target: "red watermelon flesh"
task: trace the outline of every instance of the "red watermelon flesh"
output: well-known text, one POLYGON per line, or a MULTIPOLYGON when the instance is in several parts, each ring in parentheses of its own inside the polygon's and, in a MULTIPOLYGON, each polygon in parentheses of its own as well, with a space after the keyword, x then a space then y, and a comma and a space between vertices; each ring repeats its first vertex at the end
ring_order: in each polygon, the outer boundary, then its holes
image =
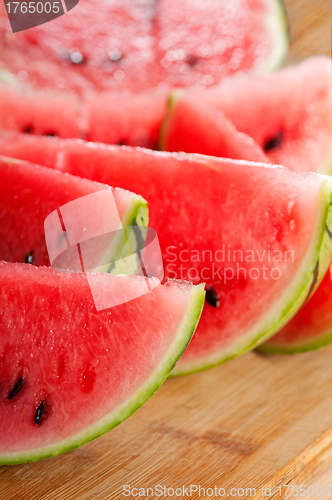
MULTIPOLYGON (((90 210, 82 222, 79 214, 72 219, 76 222, 76 231, 70 235, 78 242, 91 231, 96 235, 105 233, 104 228, 105 219, 113 218, 117 228, 121 230, 121 221, 123 226, 128 226, 141 216, 147 221, 147 209, 146 202, 139 196, 119 188, 111 188, 105 185, 20 161, 1 157, 0 162, 0 225, 1 229, 0 246, 0 258, 9 262, 25 262, 39 266, 50 265, 50 261, 46 244, 44 226, 45 220, 50 214, 76 200, 80 199, 85 200, 88 195, 99 194, 94 199, 95 208, 90 210), (112 213, 112 206, 106 205, 110 212, 106 213, 103 205, 98 207, 97 203, 104 191, 111 190, 116 212, 112 213)), ((95 262, 100 262, 110 243, 108 240, 96 251, 95 262)))
POLYGON ((37 89, 20 83, 15 80, 9 85, 4 83, 0 85, 0 130, 12 131, 40 135, 53 135, 63 138, 81 138, 105 143, 133 145, 155 149, 158 143, 161 123, 166 112, 167 97, 170 92, 166 89, 156 89, 135 93, 128 91, 118 91, 93 93, 84 99, 73 93, 37 89))
POLYGON ((238 130, 251 136, 264 150, 271 163, 281 164, 299 172, 312 171, 331 174, 332 170, 332 147, 331 143, 332 127, 332 82, 330 58, 323 56, 312 57, 293 67, 287 67, 274 74, 259 76, 236 76, 225 80, 219 85, 204 92, 188 91, 193 103, 198 101, 223 112, 233 123, 238 130))
POLYGON ((175 374, 186 373, 208 367, 233 357, 258 344, 281 328, 295 313, 323 276, 329 264, 331 253, 331 241, 325 232, 326 224, 330 225, 331 180, 326 176, 298 174, 284 168, 233 160, 223 160, 195 155, 158 153, 140 149, 102 145, 95 143, 28 136, 10 136, 3 134, 0 141, 0 152, 35 159, 39 155, 45 161, 47 151, 51 151, 47 165, 77 175, 115 184, 142 193, 150 203, 150 224, 157 232, 163 254, 166 277, 188 279, 194 283, 207 282, 207 302, 193 340, 177 365, 175 374), (272 279, 269 273, 274 268, 274 278, 281 272, 281 279, 272 279), (255 276, 254 267, 260 269, 260 277, 255 276), (58 148, 58 156, 53 152, 58 148))
POLYGON ((61 93, 57 93, 45 90, 41 90, 37 91, 27 86, 15 84, 13 85, 4 84, 0 86, 0 129, 5 130, 41 135, 55 135, 62 138, 79 138, 84 136, 85 132, 85 128, 82 103, 74 94, 61 93))
POLYGON ((0 382, 0 464, 17 463, 37 460, 65 452, 99 436, 119 424, 150 398, 166 378, 188 343, 197 323, 204 301, 204 286, 195 287, 189 283, 172 281, 155 287, 155 278, 150 279, 132 276, 116 276, 106 273, 89 275, 99 289, 117 294, 128 288, 140 291, 149 283, 152 291, 122 305, 97 312, 92 297, 86 273, 60 273, 50 268, 0 262, 0 382))
POLYGON ((61 89, 71 89, 83 93, 95 90, 130 89, 136 92, 163 84, 179 86, 196 85, 200 88, 217 82, 226 74, 254 69, 272 68, 280 63, 288 49, 287 23, 284 10, 279 0, 180 0, 176 3, 172 0, 80 0, 79 4, 67 14, 41 26, 15 34, 11 33, 4 6, 1 6, 0 45, 2 66, 33 85, 61 89))
POLYGON ((161 133, 160 150, 175 152, 181 151, 189 153, 198 153, 207 155, 227 158, 249 160, 266 163, 270 163, 269 159, 263 152, 262 148, 256 144, 252 138, 246 134, 239 132, 228 118, 221 112, 210 106, 198 102, 194 102, 189 98, 179 92, 174 92, 171 96, 169 100, 168 112, 165 118, 161 133))
POLYGON ((132 145, 156 149, 159 138, 160 126, 166 111, 166 105, 168 93, 167 89, 157 89, 146 92, 135 93, 127 92, 104 92, 92 94, 83 104, 85 113, 86 137, 89 141, 115 144, 132 145))
POLYGON ((260 350, 270 353, 278 353, 289 354, 321 348, 331 343, 332 339, 332 268, 330 267, 318 289, 312 297, 285 327, 274 336, 267 342, 260 346, 260 350))

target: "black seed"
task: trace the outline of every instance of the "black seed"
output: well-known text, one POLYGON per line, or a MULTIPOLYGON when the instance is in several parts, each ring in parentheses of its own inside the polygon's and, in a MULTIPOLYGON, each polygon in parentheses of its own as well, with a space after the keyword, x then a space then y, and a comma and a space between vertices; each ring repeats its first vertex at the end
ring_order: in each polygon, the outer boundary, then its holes
POLYGON ((33 127, 30 125, 26 126, 23 130, 23 133, 27 133, 28 134, 33 133, 33 127))
POLYGON ((27 253, 25 257, 24 263, 28 264, 32 264, 33 262, 33 252, 31 251, 27 253))
POLYGON ((45 419, 48 413, 48 405, 46 401, 42 401, 39 405, 36 411, 36 413, 34 419, 34 423, 38 426, 42 424, 42 423, 45 419))
POLYGON ((205 299, 207 303, 216 308, 219 308, 220 306, 220 301, 218 296, 216 292, 212 286, 210 286, 206 288, 206 295, 205 299))
POLYGON ((195 55, 189 55, 186 62, 187 62, 188 65, 192 67, 196 65, 199 61, 199 57, 195 55))
POLYGON ((116 145, 121 146, 125 146, 128 144, 123 140, 122 140, 118 142, 117 141, 116 145))
POLYGON ((18 380, 13 388, 9 394, 8 399, 8 400, 12 400, 15 396, 19 394, 19 393, 23 388, 25 384, 25 380, 21 376, 19 380, 18 380))
POLYGON ((269 151, 274 149, 280 146, 283 140, 283 133, 281 132, 279 132, 277 136, 270 138, 272 139, 267 140, 265 144, 264 145, 264 149, 265 151, 269 151))
POLYGON ((43 135, 45 136, 52 137, 58 136, 57 135, 55 132, 51 131, 47 132, 43 135))

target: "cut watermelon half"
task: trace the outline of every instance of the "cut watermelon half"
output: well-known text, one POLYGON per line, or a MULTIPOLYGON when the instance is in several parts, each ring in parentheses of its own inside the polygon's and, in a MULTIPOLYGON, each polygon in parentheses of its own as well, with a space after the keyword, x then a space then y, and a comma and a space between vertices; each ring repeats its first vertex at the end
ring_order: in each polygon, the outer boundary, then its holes
POLYGON ((280 64, 288 48, 287 19, 281 0, 181 0, 176 2, 172 0, 115 0, 111 2, 104 0, 81 0, 75 9, 49 23, 12 35, 4 5, 0 4, 0 45, 2 66, 32 85, 61 89, 72 89, 83 94, 98 90, 129 89, 135 92, 156 87, 161 84, 180 86, 196 85, 200 88, 217 82, 227 74, 255 69, 271 69, 280 64))
POLYGON ((79 261, 77 244, 90 240, 96 243, 90 249, 86 248, 86 257, 94 251, 90 264, 90 269, 98 268, 99 264, 109 262, 109 265, 129 246, 128 251, 132 255, 134 242, 129 245, 126 228, 134 223, 139 226, 147 226, 148 214, 146 201, 139 196, 123 189, 115 188, 24 162, 6 158, 0 158, 0 225, 1 229, 0 246, 0 258, 9 262, 32 263, 37 266, 50 265, 49 252, 52 247, 54 256, 64 254, 63 266, 73 270, 81 267, 71 267, 75 259, 79 261), (48 224, 50 240, 45 239, 47 220, 52 225, 48 224), (105 239, 96 241, 92 239, 105 234, 105 239), (65 254, 71 247, 74 253, 65 254))
POLYGON ((172 93, 169 100, 168 111, 165 118, 161 134, 160 149, 165 151, 176 152, 198 153, 213 156, 227 158, 248 160, 266 163, 270 163, 269 159, 264 153, 261 147, 257 145, 251 137, 237 130, 230 120, 221 112, 208 105, 194 101, 178 91, 172 93))
POLYGON ((172 374, 183 374, 203 369, 218 364, 238 355, 266 340, 287 323, 323 278, 331 258, 331 241, 325 228, 331 228, 331 178, 315 174, 299 174, 284 168, 233 160, 224 160, 196 155, 153 152, 147 150, 103 145, 81 141, 1 134, 0 152, 36 161, 38 157, 48 166, 83 177, 110 183, 139 192, 148 200, 150 209, 150 224, 157 232, 163 256, 165 277, 190 280, 194 283, 207 282, 206 304, 194 337, 172 374))
POLYGON ((222 112, 230 119, 239 131, 249 135, 263 150, 271 163, 283 165, 300 172, 312 171, 327 174, 332 173, 332 90, 331 59, 325 56, 314 56, 295 66, 285 68, 276 73, 262 76, 235 76, 224 80, 217 86, 202 92, 187 90, 193 103, 198 102, 209 105, 222 112))
POLYGON ((189 283, 171 281, 157 287, 154 279, 131 276, 116 276, 105 273, 88 275, 96 287, 106 293, 117 294, 131 288, 139 292, 149 284, 153 290, 125 304, 97 312, 92 297, 86 273, 60 273, 50 268, 0 262, 0 269, 0 410, 0 464, 9 464, 35 461, 71 450, 99 436, 122 422, 150 398, 163 382, 188 344, 197 324, 204 302, 204 285, 195 287, 189 283))
POLYGON ((332 343, 332 293, 331 276, 332 268, 330 267, 322 282, 315 293, 291 321, 280 331, 268 341, 258 348, 263 352, 270 353, 290 354, 318 349, 332 343))

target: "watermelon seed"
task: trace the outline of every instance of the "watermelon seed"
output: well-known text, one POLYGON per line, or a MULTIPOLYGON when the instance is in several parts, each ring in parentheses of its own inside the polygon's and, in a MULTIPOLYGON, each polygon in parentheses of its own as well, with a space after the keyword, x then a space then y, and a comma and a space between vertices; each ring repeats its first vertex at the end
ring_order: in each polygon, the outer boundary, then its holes
POLYGON ((186 61, 189 66, 194 67, 199 61, 199 57, 195 55, 194 56, 193 54, 188 56, 187 61, 186 61))
POLYGON ((57 135, 55 132, 51 131, 50 132, 46 132, 44 135, 44 136, 51 137, 56 137, 57 135))
POLYGON ((28 134, 33 133, 33 127, 30 125, 26 126, 23 130, 23 133, 27 133, 28 134))
POLYGON ((19 394, 19 393, 23 388, 25 384, 25 381, 22 376, 21 376, 14 386, 10 393, 9 392, 8 400, 12 400, 13 398, 19 394))
POLYGON ((46 416, 48 413, 48 405, 46 401, 42 401, 39 405, 36 411, 36 413, 34 418, 34 422, 37 426, 41 425, 44 420, 45 420, 46 416))
POLYGON ((116 145, 121 146, 126 146, 127 144, 124 140, 120 140, 120 141, 116 143, 116 145))
POLYGON ((31 251, 27 253, 25 257, 24 263, 28 264, 32 264, 33 262, 33 252, 31 251))
POLYGON ((280 146, 283 140, 283 133, 280 131, 276 136, 270 139, 265 143, 264 148, 265 151, 269 151, 274 149, 280 146))
POLYGON ((207 303, 216 308, 219 308, 220 306, 220 301, 218 295, 212 286, 210 286, 206 288, 206 295, 205 299, 207 303))

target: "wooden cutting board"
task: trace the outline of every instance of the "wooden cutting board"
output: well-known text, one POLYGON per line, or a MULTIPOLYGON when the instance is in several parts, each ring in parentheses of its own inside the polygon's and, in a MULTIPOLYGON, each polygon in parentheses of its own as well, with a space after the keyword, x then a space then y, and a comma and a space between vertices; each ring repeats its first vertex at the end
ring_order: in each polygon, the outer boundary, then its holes
MULTIPOLYGON (((106 435, 70 453, 44 461, 31 464, 0 467, 0 500, 100 500, 135 497, 123 495, 124 484, 134 488, 153 488, 158 485, 169 488, 194 487, 224 489, 228 498, 262 498, 262 487, 276 499, 284 495, 287 489, 284 485, 290 485, 288 497, 296 496, 296 485, 306 485, 301 498, 332 498, 332 347, 321 351, 293 356, 266 356, 250 353, 213 370, 179 379, 168 380, 149 402, 124 423, 106 435), (320 495, 320 488, 314 496, 306 489, 310 484, 323 486, 331 483, 329 496, 320 495)), ((292 43, 289 62, 318 53, 331 54, 331 0, 286 0, 292 31, 292 43)), ((191 497, 173 496, 171 490, 163 498, 203 498, 203 490, 192 493, 191 497)), ((149 498, 160 498, 150 492, 149 498)), ((206 498, 220 498, 215 494, 206 498)))

